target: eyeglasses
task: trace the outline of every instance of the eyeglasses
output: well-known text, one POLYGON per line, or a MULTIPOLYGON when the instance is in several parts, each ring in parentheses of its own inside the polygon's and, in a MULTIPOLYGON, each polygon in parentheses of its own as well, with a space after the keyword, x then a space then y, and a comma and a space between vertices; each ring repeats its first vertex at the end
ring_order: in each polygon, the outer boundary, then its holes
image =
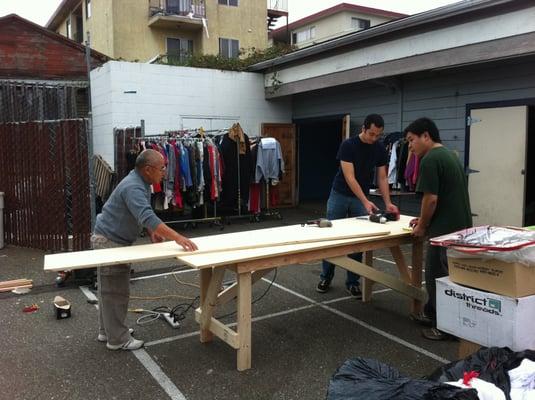
POLYGON ((166 165, 164 165, 160 167, 152 165, 149 164, 148 166, 153 168, 158 169, 162 172, 166 170, 166 165))

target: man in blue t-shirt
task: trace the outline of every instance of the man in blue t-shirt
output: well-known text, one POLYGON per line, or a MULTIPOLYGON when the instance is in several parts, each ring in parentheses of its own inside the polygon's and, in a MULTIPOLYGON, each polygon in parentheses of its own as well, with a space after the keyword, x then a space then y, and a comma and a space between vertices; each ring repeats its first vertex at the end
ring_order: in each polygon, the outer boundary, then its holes
MULTIPOLYGON (((388 154, 384 146, 378 142, 384 130, 384 122, 382 116, 375 114, 370 114, 365 119, 360 134, 344 141, 340 146, 337 157, 340 163, 340 167, 334 179, 330 195, 327 204, 327 219, 337 219, 367 215, 379 208, 366 197, 373 182, 374 173, 376 169, 378 185, 386 207, 386 211, 398 213, 398 208, 391 202, 387 177, 388 154)), ((316 290, 321 293, 327 292, 334 275, 334 265, 324 260, 320 277, 316 290)), ((359 276, 347 270, 346 286, 348 293, 352 296, 358 298, 362 297, 359 282, 359 276)), ((362 262, 362 253, 355 253, 348 256, 357 261, 362 262)))

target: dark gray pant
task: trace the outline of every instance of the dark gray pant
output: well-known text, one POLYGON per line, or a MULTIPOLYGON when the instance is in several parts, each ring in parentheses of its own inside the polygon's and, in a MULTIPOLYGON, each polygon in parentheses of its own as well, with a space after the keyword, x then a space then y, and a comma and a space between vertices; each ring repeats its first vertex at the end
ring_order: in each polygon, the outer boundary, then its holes
POLYGON ((436 279, 449 275, 448 269, 446 248, 443 247, 427 245, 427 250, 425 270, 426 287, 428 294, 428 301, 424 309, 425 313, 434 319, 436 319, 436 279))
MULTIPOLYGON (((101 267, 97 268, 99 307, 99 334, 105 334, 109 344, 114 345, 124 344, 131 339, 126 322, 130 292, 130 264, 121 264, 107 267, 101 267)), ((100 235, 92 235, 91 240, 94 249, 101 249, 119 247, 125 246, 111 241, 100 235)))

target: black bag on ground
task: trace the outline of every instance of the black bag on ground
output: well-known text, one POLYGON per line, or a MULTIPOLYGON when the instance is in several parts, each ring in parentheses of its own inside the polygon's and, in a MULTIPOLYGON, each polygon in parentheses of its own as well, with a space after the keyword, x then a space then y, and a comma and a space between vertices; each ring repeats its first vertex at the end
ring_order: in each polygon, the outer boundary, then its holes
POLYGON ((395 369, 374 359, 357 358, 352 360, 347 360, 337 371, 330 380, 327 396, 327 400, 354 400, 358 399, 375 400, 395 399, 400 400, 437 400, 441 399, 462 400, 478 400, 477 392, 473 389, 468 390, 449 385, 422 379, 412 379, 403 375, 395 369))
POLYGON ((501 389, 504 393, 507 400, 511 400, 510 395, 511 388, 508 371, 519 366, 523 359, 526 358, 535 361, 535 351, 528 350, 521 352, 514 352, 508 348, 503 348, 492 347, 488 348, 482 348, 475 353, 461 360, 453 362, 435 370, 428 378, 430 380, 440 382, 456 381, 463 378, 464 372, 475 371, 479 373, 479 378, 485 381, 492 383, 501 389))

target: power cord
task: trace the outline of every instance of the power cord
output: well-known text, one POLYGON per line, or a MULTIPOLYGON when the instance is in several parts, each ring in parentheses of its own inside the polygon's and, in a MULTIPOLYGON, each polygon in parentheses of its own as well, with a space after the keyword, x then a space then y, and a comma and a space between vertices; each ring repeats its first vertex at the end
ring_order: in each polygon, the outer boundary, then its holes
POLYGON ((191 303, 181 303, 172 308, 165 306, 160 306, 151 310, 141 309, 130 309, 129 311, 138 313, 142 313, 146 314, 136 319, 136 324, 140 325, 146 325, 154 322, 159 319, 166 320, 172 327, 177 328, 180 326, 180 321, 186 318, 186 313, 197 303, 200 297, 196 296, 191 303))

